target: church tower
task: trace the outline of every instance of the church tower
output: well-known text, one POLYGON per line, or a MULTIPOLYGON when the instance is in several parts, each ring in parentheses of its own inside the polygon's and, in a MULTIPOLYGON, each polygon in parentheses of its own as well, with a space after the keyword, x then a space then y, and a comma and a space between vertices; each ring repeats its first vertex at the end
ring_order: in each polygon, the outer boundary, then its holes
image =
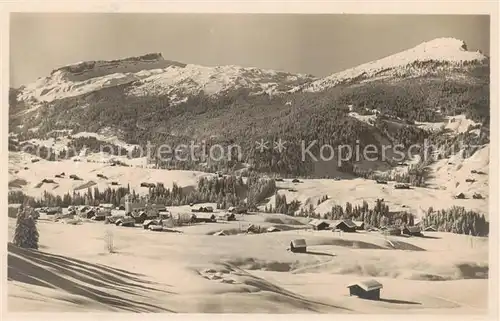
POLYGON ((132 212, 132 205, 131 207, 132 202, 132 198, 130 194, 126 194, 124 197, 125 207, 125 213, 127 214, 132 212))

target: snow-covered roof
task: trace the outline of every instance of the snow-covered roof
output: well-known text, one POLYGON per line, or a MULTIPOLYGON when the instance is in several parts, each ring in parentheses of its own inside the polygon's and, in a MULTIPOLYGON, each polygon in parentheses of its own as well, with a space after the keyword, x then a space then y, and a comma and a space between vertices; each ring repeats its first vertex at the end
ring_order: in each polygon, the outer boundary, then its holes
POLYGON ((295 247, 306 247, 306 243, 305 239, 294 239, 296 240, 292 240, 292 245, 295 247))
POLYGON ((326 224, 329 225, 329 223, 323 220, 318 219, 314 219, 308 223, 310 224, 308 225, 317 226, 318 226, 322 224, 326 224))
POLYGON ((369 280, 367 280, 359 282, 352 283, 347 286, 348 287, 356 286, 356 285, 362 288, 363 290, 368 291, 372 291, 374 290, 383 288, 383 285, 377 281, 373 279, 369 280))

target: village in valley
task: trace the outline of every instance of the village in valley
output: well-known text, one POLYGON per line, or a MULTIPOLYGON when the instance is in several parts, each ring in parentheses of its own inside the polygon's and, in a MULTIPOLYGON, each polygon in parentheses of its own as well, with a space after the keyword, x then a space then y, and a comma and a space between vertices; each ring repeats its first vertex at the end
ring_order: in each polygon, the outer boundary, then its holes
MULTIPOLYGON (((55 222, 62 221, 68 224, 79 224, 89 220, 94 221, 102 221, 106 224, 113 224, 117 226, 132 227, 141 226, 152 231, 165 231, 176 226, 189 225, 200 223, 209 223, 237 221, 236 214, 241 220, 239 224, 241 228, 241 221, 245 222, 245 215, 258 214, 259 209, 253 209, 254 213, 250 213, 246 205, 215 210, 211 203, 198 205, 191 203, 188 208, 182 206, 172 212, 168 211, 167 206, 150 202, 147 198, 141 197, 135 202, 129 193, 122 198, 119 207, 109 203, 103 203, 96 206, 89 205, 71 206, 65 208, 59 207, 42 207, 33 209, 36 218, 40 218, 40 215, 55 222)), ((311 219, 303 228, 318 231, 329 230, 340 234, 344 232, 351 233, 358 231, 379 232, 385 235, 423 236, 422 232, 437 232, 437 228, 433 225, 421 226, 420 221, 398 226, 381 226, 380 229, 367 224, 365 229, 365 222, 348 219, 331 220, 323 219, 311 219)), ((247 227, 240 229, 239 233, 253 233, 276 232, 281 231, 281 228, 272 225, 264 229, 249 223, 247 227)), ((23 204, 9 204, 9 216, 15 218, 19 211, 23 211, 23 204)), ((220 236, 228 235, 222 230, 213 234, 220 236)), ((294 251, 293 242, 290 242, 290 251, 294 251)))
MULTIPOLYGON (((319 76, 232 65, 205 66, 165 59, 172 49, 154 53, 104 60, 97 53, 71 56, 77 61, 95 54, 95 59, 69 64, 62 58, 38 80, 11 86, 9 93, 8 182, 8 310, 15 312, 98 312, 236 313, 442 314, 483 315, 488 312, 490 217, 497 213, 490 213, 490 144, 489 55, 452 36, 415 41, 406 39, 383 55, 369 54, 348 41, 330 53, 343 52, 343 60, 357 52, 365 63, 335 66, 341 71, 319 76), (353 151, 375 147, 375 158, 348 154, 346 147, 353 151), (189 143, 204 144, 200 150, 174 149, 189 143), (179 153, 165 158, 165 145, 179 153)), ((161 40, 173 28, 160 28, 161 40)), ((237 18, 223 28, 228 30, 238 25, 237 18)), ((331 58, 320 67, 330 70, 331 58)), ((19 15, 17 25, 18 29, 25 24, 19 15)), ((298 24, 310 22, 288 17, 298 24)), ((136 34, 126 41, 142 40, 136 34)))
MULTIPOLYGON (((398 306, 424 305, 419 311, 434 311, 444 304, 448 308, 469 310, 452 301, 443 298, 439 288, 442 282, 464 282, 473 291, 481 291, 483 285, 477 281, 487 279, 487 237, 471 235, 483 233, 479 227, 480 220, 470 218, 469 236, 446 232, 447 220, 432 220, 428 217, 410 214, 410 208, 404 205, 392 206, 397 211, 390 211, 387 201, 394 205, 400 200, 376 198, 372 205, 365 201, 354 205, 348 202, 345 207, 334 205, 328 213, 316 214, 331 197, 327 195, 319 196, 315 206, 304 206, 292 216, 282 206, 292 207, 300 202, 285 203, 278 194, 256 192, 258 204, 247 204, 248 198, 229 205, 224 197, 207 202, 189 202, 190 196, 199 197, 196 191, 203 188, 199 182, 219 182, 219 192, 227 193, 228 181, 233 188, 239 180, 245 185, 254 178, 198 172, 198 185, 196 189, 173 185, 177 196, 161 200, 156 190, 167 190, 159 195, 174 195, 164 184, 139 181, 134 183, 140 194, 129 186, 110 192, 111 188, 80 193, 76 190, 72 196, 53 198, 47 195, 32 199, 33 205, 9 203, 9 232, 14 233, 16 218, 22 212, 27 212, 37 220, 42 244, 47 244, 61 254, 72 258, 77 251, 79 259, 95 261, 107 265, 138 271, 137 264, 148 265, 147 275, 160 285, 165 280, 184 290, 188 282, 198 290, 189 290, 183 295, 190 296, 190 291, 201 291, 214 298, 211 291, 226 291, 203 287, 204 282, 194 280, 197 275, 204 280, 238 288, 238 308, 233 306, 230 311, 246 311, 250 309, 272 310, 265 298, 249 305, 243 293, 264 290, 264 285, 257 285, 255 278, 272 277, 272 282, 287 283, 287 274, 304 277, 303 285, 292 291, 307 294, 306 284, 321 276, 328 278, 335 291, 312 290, 308 298, 292 296, 280 311, 300 311, 303 303, 313 300, 309 308, 317 311, 343 313, 349 310, 399 312, 398 306), (399 282, 408 282, 417 289, 421 284, 426 286, 410 293, 402 291, 399 282), (446 266, 437 259, 443 251, 452 256, 446 266), (168 257, 168 273, 155 267, 162 262, 162 257, 168 257), (366 298, 368 303, 351 301, 349 297, 366 298), (337 297, 332 306, 324 306, 333 296, 337 297), (56 204, 59 198, 60 206, 41 206, 37 204, 56 204), (430 287, 435 295, 426 293, 430 287)), ((341 180, 332 179, 318 180, 260 177, 257 191, 265 191, 267 187, 293 195, 307 194, 307 184, 347 184, 341 180)), ((78 176, 86 180, 85 166, 100 166, 99 177, 109 185, 119 177, 118 171, 146 170, 95 163, 82 163, 78 176)), ((178 307, 175 299, 154 296, 154 290, 146 290, 147 302, 158 301, 153 307, 137 302, 134 310, 164 312, 167 307, 178 307)), ((228 311, 223 301, 217 301, 213 310, 187 305, 184 311, 228 311)), ((362 181, 375 187, 398 189, 392 182, 362 181)), ((117 287, 111 291, 126 300, 139 299, 117 287)), ((121 311, 123 302, 96 308, 121 311)), ((12 255, 29 260, 30 255, 12 248, 12 255)), ((190 171, 165 171, 176 177, 188 176, 190 171)), ((273 295, 289 297, 282 287, 272 290, 273 295)), ((78 184, 86 184, 59 174, 58 182, 68 180, 78 184)), ((85 286, 84 280, 72 275, 71 282, 85 286)), ((153 178, 161 170, 147 169, 153 178)), ((36 266, 51 266, 48 262, 39 261, 36 266)), ((29 166, 43 166, 44 159, 29 166)), ((24 279, 14 275, 13 281, 24 279)), ((115 275, 112 269, 105 274, 115 275)), ((93 285, 88 291, 97 291, 93 285)), ((124 273, 123 282, 129 278, 124 273)))

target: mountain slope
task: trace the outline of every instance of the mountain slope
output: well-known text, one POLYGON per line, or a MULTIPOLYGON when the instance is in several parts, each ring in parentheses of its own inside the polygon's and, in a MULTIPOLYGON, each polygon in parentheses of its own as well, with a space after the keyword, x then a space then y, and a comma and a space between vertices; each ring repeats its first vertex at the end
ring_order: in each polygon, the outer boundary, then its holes
MULTIPOLYGON (((352 175, 363 160, 348 160, 339 165, 337 156, 327 163, 302 158, 302 145, 317 142, 310 152, 319 156, 321 144, 359 146, 375 145, 381 150, 381 145, 402 144, 407 149, 413 144, 421 144, 427 138, 449 137, 446 133, 425 128, 440 128, 448 117, 461 115, 475 128, 463 128, 459 137, 480 145, 489 144, 489 58, 477 52, 468 52, 463 42, 455 39, 437 39, 398 54, 321 79, 300 75, 231 66, 205 67, 183 64, 165 60, 157 54, 108 62, 86 62, 60 68, 34 84, 11 91, 10 131, 21 142, 36 138, 45 138, 63 130, 67 133, 92 132, 114 136, 125 143, 144 146, 148 143, 176 145, 204 141, 210 146, 214 144, 242 146, 242 161, 257 171, 294 176, 331 177, 343 172, 352 175), (272 149, 274 141, 279 138, 287 142, 286 149, 280 153, 272 149), (269 148, 261 153, 254 142, 262 140, 270 142, 269 148)), ((164 167, 184 169, 200 169, 200 161, 190 161, 155 163, 164 167)), ((213 170, 238 168, 238 161, 222 160, 207 165, 213 170)), ((367 164, 368 170, 395 166, 391 154, 387 159, 367 164)), ((92 145, 98 151, 99 140, 80 140, 77 146, 92 145)))
POLYGON ((18 99, 32 103, 41 102, 51 102, 60 99, 82 95, 110 87, 134 83, 134 87, 127 94, 140 96, 178 93, 186 95, 203 92, 209 95, 221 94, 230 89, 247 88, 258 93, 276 93, 303 82, 312 80, 312 76, 304 75, 295 75, 269 70, 231 66, 206 67, 181 63, 163 59, 162 54, 149 54, 142 56, 110 61, 92 61, 79 63, 62 67, 55 70, 47 77, 40 78, 34 83, 21 88, 18 99))
POLYGON ((466 45, 463 41, 452 38, 439 38, 431 41, 425 42, 415 47, 393 55, 352 68, 312 82, 294 90, 301 89, 307 91, 315 92, 344 83, 364 81, 379 79, 403 78, 435 75, 443 71, 447 72, 454 71, 462 72, 470 66, 484 65, 488 63, 488 58, 480 52, 476 52, 468 51, 466 45))

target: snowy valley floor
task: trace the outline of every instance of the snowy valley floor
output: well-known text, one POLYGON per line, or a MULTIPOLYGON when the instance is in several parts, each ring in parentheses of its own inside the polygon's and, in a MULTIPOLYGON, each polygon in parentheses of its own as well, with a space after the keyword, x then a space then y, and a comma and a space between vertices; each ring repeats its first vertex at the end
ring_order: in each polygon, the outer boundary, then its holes
MULTIPOLYGON (((437 210, 458 206, 484 214, 488 219, 489 207, 489 175, 470 175, 472 169, 488 171, 489 149, 485 148, 467 162, 459 163, 455 161, 454 165, 437 162, 432 169, 433 177, 430 181, 434 188, 415 187, 410 190, 399 190, 394 188, 394 182, 384 185, 371 180, 356 178, 338 180, 328 179, 301 179, 300 183, 294 184, 291 179, 276 183, 279 195, 285 195, 288 202, 295 200, 301 202, 301 207, 307 210, 312 203, 315 213, 322 214, 328 212, 335 205, 345 206, 346 202, 361 206, 363 201, 367 201, 372 207, 376 200, 382 198, 392 211, 407 211, 419 217, 431 207, 437 210), (485 198, 476 200, 471 196, 477 191, 485 198), (466 195, 466 199, 455 199, 454 196, 461 192, 466 195), (318 200, 325 196, 329 196, 327 200, 318 205, 318 200), (474 183, 464 182, 469 177, 476 179, 474 183), (461 166, 457 172, 456 166, 461 166)), ((202 177, 213 177, 214 174, 192 171, 154 169, 150 168, 114 166, 98 162, 75 162, 68 160, 53 162, 42 160, 36 163, 31 163, 32 156, 28 154, 10 152, 9 157, 9 191, 19 191, 36 198, 42 197, 45 192, 61 196, 69 192, 85 193, 88 188, 97 188, 102 191, 108 188, 129 187, 139 194, 146 195, 149 189, 140 186, 142 182, 156 183, 161 182, 168 188, 172 188, 172 184, 176 183, 187 191, 195 189, 198 181, 202 177), (73 180, 68 177, 73 173, 83 180, 73 180), (42 183, 43 179, 52 179, 56 183, 42 183), (66 178, 54 178, 62 172, 66 174, 66 178), (98 173, 106 175, 107 179, 97 177, 98 173), (117 182, 118 186, 113 186, 111 182, 117 182)), ((272 196, 265 203, 261 204, 261 210, 267 205, 274 206, 276 197, 272 196)))
MULTIPOLYGON (((201 224, 176 228, 182 233, 155 232, 136 227, 120 227, 90 221, 77 225, 54 222, 42 216, 39 221, 40 251, 23 250, 8 244, 8 308, 10 312, 66 311, 77 312, 100 311, 198 313, 411 313, 482 314, 487 312, 488 292, 488 239, 443 233, 429 232, 423 237, 385 237, 375 232, 346 233, 341 236, 329 231, 306 231, 302 222, 277 214, 256 214, 236 217, 239 221, 201 224), (350 297, 346 287, 350 282, 374 278, 383 284, 380 301, 371 301, 350 297), (284 232, 214 236, 209 234, 216 231, 241 229, 250 224, 264 226, 275 225, 280 222, 284 232), (308 253, 295 254, 286 250, 289 242, 295 238, 305 238, 308 244, 308 253), (108 233, 112 234, 114 253, 107 253, 105 237, 108 233)), ((15 220, 9 217, 9 240, 13 235, 15 220)))

